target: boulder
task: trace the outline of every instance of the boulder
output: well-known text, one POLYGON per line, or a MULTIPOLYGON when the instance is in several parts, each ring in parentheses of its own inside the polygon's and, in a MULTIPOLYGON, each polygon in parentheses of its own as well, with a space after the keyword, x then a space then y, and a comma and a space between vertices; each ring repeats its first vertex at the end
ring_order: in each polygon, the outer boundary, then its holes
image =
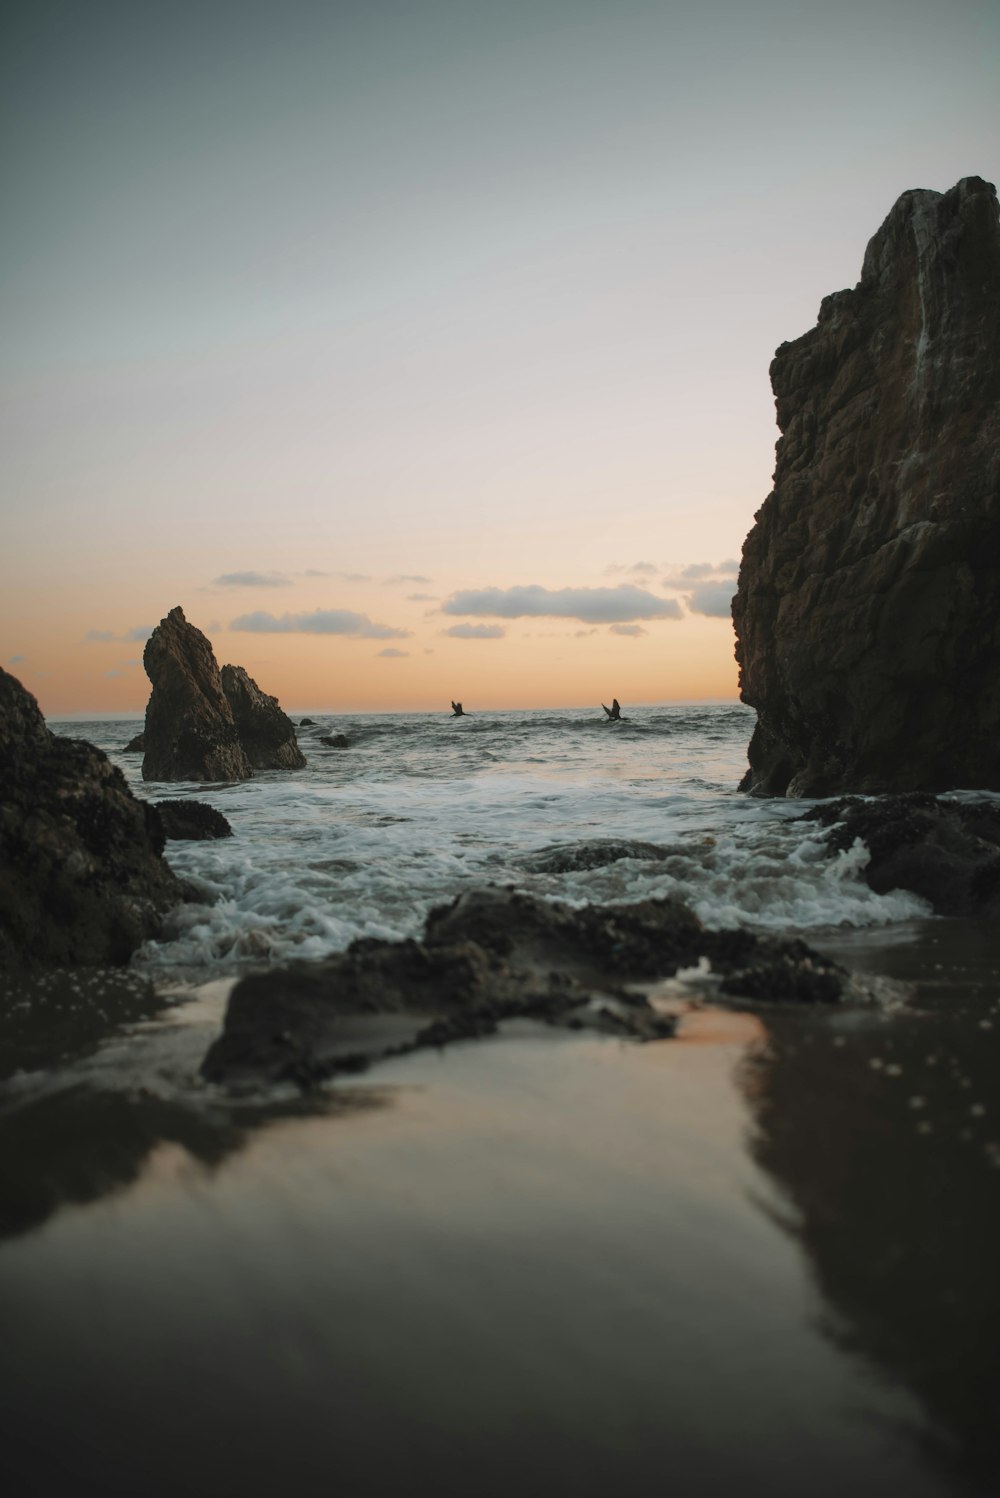
POLYGON ((5 790, 0 805, 0 966, 7 969, 37 965, 123 965, 142 942, 157 933, 162 914, 188 893, 163 859, 164 835, 155 811, 132 795, 120 770, 96 746, 51 734, 34 699, 14 677, 0 669, 0 779, 5 790))
POLYGON ((264 694, 242 666, 224 665, 221 669, 221 685, 232 714, 239 740, 253 769, 299 769, 307 763, 297 744, 294 727, 274 696, 264 694))
POLYGON ((318 737, 318 742, 327 747, 342 749, 347 749, 349 746, 349 741, 346 735, 340 733, 333 735, 323 735, 318 737))
POLYGON ((864 873, 869 886, 879 894, 902 888, 924 897, 938 914, 952 916, 976 915, 994 918, 1000 914, 1000 807, 993 801, 950 800, 919 792, 881 796, 867 800, 851 797, 821 803, 801 819, 819 822, 828 829, 826 841, 833 850, 849 849, 858 838, 868 847, 870 857, 864 873))
POLYGON ((945 193, 914 189, 902 195, 868 246, 858 286, 824 298, 815 329, 778 349, 770 370, 780 430, 773 487, 746 541, 733 609, 742 698, 759 714, 743 788, 762 794, 818 796, 857 792, 1000 788, 1000 394, 1000 225, 995 188, 972 176, 945 193))
POLYGON ((127 753, 144 753, 145 749, 145 733, 139 733, 132 738, 125 746, 122 752, 127 753))
POLYGON ((224 815, 206 803, 191 799, 177 799, 154 802, 153 807, 159 817, 164 835, 168 840, 211 840, 232 836, 232 828, 224 815))
POLYGON ((230 705, 223 691, 219 669, 210 642, 202 632, 187 622, 181 607, 176 607, 159 623, 146 643, 143 660, 153 688, 146 711, 143 779, 149 781, 230 781, 251 778, 254 772, 240 740, 230 705))
POLYGON ((521 1017, 573 1029, 590 1028, 641 1041, 673 1036, 677 1018, 655 1006, 636 983, 670 976, 707 958, 716 977, 717 990, 741 1003, 832 1003, 870 998, 862 982, 802 943, 738 930, 711 932, 681 902, 669 899, 578 909, 501 888, 472 891, 428 915, 422 939, 393 942, 363 939, 325 961, 257 972, 241 979, 229 997, 223 1032, 207 1053, 202 1070, 207 1079, 243 1087, 288 1080, 306 1088, 338 1072, 359 1070, 380 1057, 493 1033, 501 1021, 521 1017))

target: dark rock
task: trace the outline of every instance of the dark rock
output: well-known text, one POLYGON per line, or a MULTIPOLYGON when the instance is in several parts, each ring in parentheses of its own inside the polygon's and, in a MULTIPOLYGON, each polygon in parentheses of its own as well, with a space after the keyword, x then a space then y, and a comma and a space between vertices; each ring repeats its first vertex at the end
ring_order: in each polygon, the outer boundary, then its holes
POLYGON ((241 980, 230 994, 223 1033, 207 1054, 202 1070, 209 1079, 247 1085, 286 1079, 306 1087, 337 1072, 359 1069, 380 1056, 492 1033, 501 1021, 520 1016, 576 1030, 584 1026, 644 1040, 672 1035, 675 1017, 660 1012, 635 985, 638 980, 667 977, 707 956, 727 992, 755 1002, 831 1002, 864 995, 844 970, 797 941, 758 937, 746 931, 707 932, 687 906, 672 900, 580 909, 539 900, 510 890, 486 889, 467 894, 428 916, 423 941, 384 942, 364 939, 324 962, 256 973, 241 980))
POLYGON ((972 176, 944 194, 920 190, 904 193, 868 246, 859 285, 824 299, 816 328, 779 348, 770 369, 780 430, 774 486, 746 540, 734 610, 742 698, 759 712, 743 788, 762 794, 821 796, 839 793, 1000 787, 1000 515, 1000 229, 995 188, 972 176))
POLYGON ((122 752, 127 753, 143 753, 145 749, 145 733, 139 733, 131 739, 122 752))
POLYGON ((253 769, 299 769, 307 763, 296 742, 294 726, 281 709, 276 697, 264 694, 243 667, 224 665, 221 669, 222 689, 229 704, 241 744, 253 769))
POLYGON ((990 801, 970 802, 943 800, 927 793, 909 793, 864 800, 848 798, 822 803, 804 816, 830 829, 826 839, 833 850, 849 849, 859 838, 869 850, 871 858, 864 872, 869 886, 879 894, 895 889, 907 889, 927 899, 939 915, 1000 915, 1000 806, 990 801))
POLYGON ((179 799, 158 801, 152 805, 159 816, 165 837, 169 840, 210 840, 232 836, 232 828, 224 815, 206 803, 195 800, 179 799))
POLYGON ((307 717, 305 717, 300 720, 299 726, 316 726, 315 721, 307 717))
POLYGON ((349 747, 349 741, 346 735, 342 734, 320 736, 318 742, 328 747, 340 749, 345 749, 349 747))
POLYGON ((151 781, 224 781, 250 779, 254 772, 239 738, 233 714, 222 687, 219 669, 210 643, 203 633, 187 622, 181 608, 177 606, 156 626, 144 649, 144 665, 153 687, 146 713, 143 779, 151 781))
POLYGON ((53 735, 46 727, 36 701, 15 678, 0 669, 0 781, 5 789, 0 807, 0 966, 10 968, 41 963, 60 966, 126 964, 136 947, 159 930, 161 914, 184 898, 186 890, 163 859, 163 833, 157 813, 132 795, 120 770, 92 744, 53 735))

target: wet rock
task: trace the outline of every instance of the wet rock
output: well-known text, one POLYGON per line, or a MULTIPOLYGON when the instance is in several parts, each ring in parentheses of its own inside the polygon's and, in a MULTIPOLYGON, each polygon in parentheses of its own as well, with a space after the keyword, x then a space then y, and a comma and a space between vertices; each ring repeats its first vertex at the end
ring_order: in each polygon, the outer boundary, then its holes
POLYGON ((232 828, 224 815, 206 803, 195 800, 180 799, 176 800, 161 800, 152 804, 159 817, 165 837, 169 840, 207 840, 223 838, 232 836, 232 828))
POLYGON ((631 839, 598 839, 563 845, 554 845, 526 856, 521 862, 522 867, 533 872, 546 873, 559 873, 598 868, 626 859, 661 862, 672 856, 676 850, 666 846, 631 839))
POLYGON ((125 746, 122 752, 127 753, 143 753, 145 749, 145 734, 141 732, 133 737, 125 746))
POLYGON ((293 724, 280 707, 276 697, 263 693, 243 667, 224 665, 221 669, 221 686, 231 710, 239 740, 253 769, 299 769, 307 763, 297 744, 293 724))
POLYGON ((774 484, 745 543, 734 611, 742 698, 759 713, 743 788, 762 794, 813 795, 1000 787, 1000 680, 995 669, 1000 640, 1000 225, 995 188, 972 176, 944 194, 919 189, 902 195, 868 246, 858 286, 824 299, 816 328, 778 349, 770 370, 780 430, 774 484))
POLYGON ((316 726, 315 721, 308 717, 300 718, 299 727, 312 726, 316 726))
POLYGON ((163 858, 164 836, 157 813, 132 795, 123 776, 102 751, 85 742, 53 735, 46 727, 36 701, 15 678, 0 669, 0 782, 5 790, 0 805, 0 968, 36 965, 120 965, 126 963, 136 948, 159 930, 161 915, 188 893, 163 858))
POLYGON ((328 747, 340 749, 347 749, 349 746, 349 741, 346 735, 342 734, 320 736, 318 742, 328 747))
POLYGON ((210 642, 202 632, 186 621, 181 607, 176 607, 156 626, 144 649, 144 665, 153 687, 146 712, 145 745, 142 774, 146 781, 225 781, 251 779, 254 770, 242 745, 229 702, 223 691, 219 669, 210 642))
POLYGON ((670 976, 706 957, 719 978, 718 991, 761 1003, 825 1003, 864 996, 847 972, 800 943, 757 937, 746 931, 707 932, 688 908, 674 899, 580 909, 535 899, 512 890, 490 888, 469 893, 429 915, 422 941, 384 942, 363 939, 325 962, 259 972, 240 980, 230 995, 223 1033, 207 1054, 202 1071, 211 1080, 245 1087, 282 1079, 307 1087, 341 1071, 355 1071, 381 1056, 493 1033, 501 1022, 520 1017, 572 1029, 589 1028, 647 1041, 673 1035, 676 1018, 658 1010, 636 983, 670 976))
POLYGON ((996 802, 948 800, 925 793, 909 793, 870 799, 844 798, 817 806, 804 816, 830 829, 826 839, 833 850, 848 849, 859 838, 869 850, 870 860, 864 872, 869 886, 879 894, 895 889, 906 889, 926 898, 938 914, 1000 916, 1000 806, 996 802))

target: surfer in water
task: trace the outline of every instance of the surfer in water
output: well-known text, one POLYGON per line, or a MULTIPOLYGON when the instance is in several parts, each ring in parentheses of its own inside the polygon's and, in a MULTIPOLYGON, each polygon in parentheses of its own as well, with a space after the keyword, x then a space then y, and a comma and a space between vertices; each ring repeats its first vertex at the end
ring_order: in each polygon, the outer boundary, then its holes
POLYGON ((464 716, 464 710, 461 702, 452 701, 451 705, 453 716, 459 717, 460 716, 464 716))
POLYGON ((603 709, 607 715, 608 719, 612 721, 621 721, 621 711, 618 699, 614 697, 611 708, 602 703, 603 709))

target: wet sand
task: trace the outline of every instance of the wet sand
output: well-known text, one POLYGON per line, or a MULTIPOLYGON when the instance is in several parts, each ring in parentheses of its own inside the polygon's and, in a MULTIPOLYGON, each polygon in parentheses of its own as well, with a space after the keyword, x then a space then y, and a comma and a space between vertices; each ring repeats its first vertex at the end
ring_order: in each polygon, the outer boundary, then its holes
POLYGON ((410 1491, 468 1495, 641 1493, 938 1494, 993 1491, 996 1471, 999 1150, 994 1088, 1000 1020, 993 933, 942 921, 892 941, 838 937, 818 946, 916 983, 915 1000, 905 1010, 735 1014, 686 1004, 678 1038, 645 1046, 516 1026, 495 1039, 402 1058, 314 1098, 236 1105, 187 1082, 214 1001, 146 1023, 131 1043, 102 1048, 64 1085, 4 1107, 4 1150, 15 1144, 26 1176, 45 1176, 50 1194, 0 1243, 0 1398, 8 1420, 5 1461, 19 1493, 274 1494, 308 1481, 362 1497, 410 1491))

